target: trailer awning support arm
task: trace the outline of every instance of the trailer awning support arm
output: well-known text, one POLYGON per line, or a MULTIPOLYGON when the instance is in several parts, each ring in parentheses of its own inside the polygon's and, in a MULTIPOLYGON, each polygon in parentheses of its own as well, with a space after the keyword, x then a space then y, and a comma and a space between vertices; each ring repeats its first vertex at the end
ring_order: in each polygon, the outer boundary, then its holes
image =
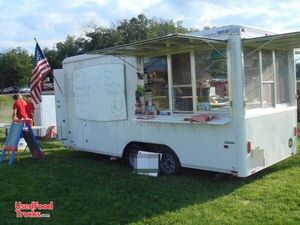
POLYGON ((245 56, 248 57, 254 53, 258 51, 265 46, 274 40, 276 38, 273 38, 269 40, 254 50, 249 53, 249 54, 245 56))
POLYGON ((295 60, 292 62, 294 63, 300 60, 300 58, 299 58, 295 60))
POLYGON ((124 59, 117 55, 113 55, 123 61, 125 63, 132 67, 138 71, 138 68, 133 65, 132 64, 128 62, 124 59))
POLYGON ((220 51, 208 41, 205 41, 208 45, 214 49, 221 55, 226 59, 228 58, 220 51))

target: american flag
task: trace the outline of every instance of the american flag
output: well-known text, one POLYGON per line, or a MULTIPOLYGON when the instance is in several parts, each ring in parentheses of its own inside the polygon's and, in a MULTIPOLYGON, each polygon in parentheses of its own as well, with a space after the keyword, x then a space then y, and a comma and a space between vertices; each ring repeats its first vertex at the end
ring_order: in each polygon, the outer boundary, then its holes
POLYGON ((32 72, 32 74, 30 86, 30 93, 33 100, 35 104, 40 104, 38 103, 42 101, 41 100, 42 82, 45 77, 51 70, 51 68, 40 47, 37 42, 36 44, 35 53, 35 57, 34 68, 32 72))

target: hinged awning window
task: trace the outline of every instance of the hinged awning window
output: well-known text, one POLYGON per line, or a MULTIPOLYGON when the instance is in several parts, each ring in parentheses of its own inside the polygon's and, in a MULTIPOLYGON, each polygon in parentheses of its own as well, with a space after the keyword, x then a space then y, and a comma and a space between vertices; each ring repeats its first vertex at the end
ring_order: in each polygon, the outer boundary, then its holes
POLYGON ((88 54, 97 54, 108 55, 123 56, 146 57, 152 57, 165 55, 175 53, 187 51, 200 48, 203 49, 209 49, 213 48, 217 49, 226 47, 228 41, 207 38, 181 34, 174 34, 161 37, 132 43, 104 49, 93 51, 88 54))
POLYGON ((243 45, 247 47, 251 47, 259 49, 260 48, 275 50, 278 49, 291 49, 300 48, 300 32, 292 32, 294 33, 289 33, 260 37, 247 39, 243 39, 243 45))

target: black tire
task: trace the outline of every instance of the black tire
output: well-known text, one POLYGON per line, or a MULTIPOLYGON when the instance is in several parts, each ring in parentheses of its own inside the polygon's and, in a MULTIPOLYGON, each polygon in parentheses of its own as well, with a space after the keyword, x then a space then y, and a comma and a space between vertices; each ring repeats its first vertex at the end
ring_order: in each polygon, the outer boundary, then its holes
POLYGON ((180 162, 177 156, 173 151, 166 147, 162 146, 161 148, 160 146, 160 153, 162 153, 161 159, 160 162, 160 169, 164 175, 173 175, 178 173, 181 167, 180 164, 180 162))
POLYGON ((129 167, 134 168, 135 168, 135 163, 136 163, 135 161, 137 157, 138 151, 143 151, 143 147, 141 145, 135 144, 131 144, 126 147, 125 155, 125 159, 129 167))

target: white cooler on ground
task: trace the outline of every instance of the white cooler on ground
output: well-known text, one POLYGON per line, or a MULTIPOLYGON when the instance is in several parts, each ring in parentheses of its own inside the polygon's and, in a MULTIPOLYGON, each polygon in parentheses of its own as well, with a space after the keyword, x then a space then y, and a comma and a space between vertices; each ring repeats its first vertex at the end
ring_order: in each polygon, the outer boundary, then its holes
POLYGON ((143 175, 153 176, 157 176, 159 172, 159 163, 161 154, 159 153, 147 152, 143 151, 139 151, 137 155, 137 158, 135 168, 137 173, 143 175))

